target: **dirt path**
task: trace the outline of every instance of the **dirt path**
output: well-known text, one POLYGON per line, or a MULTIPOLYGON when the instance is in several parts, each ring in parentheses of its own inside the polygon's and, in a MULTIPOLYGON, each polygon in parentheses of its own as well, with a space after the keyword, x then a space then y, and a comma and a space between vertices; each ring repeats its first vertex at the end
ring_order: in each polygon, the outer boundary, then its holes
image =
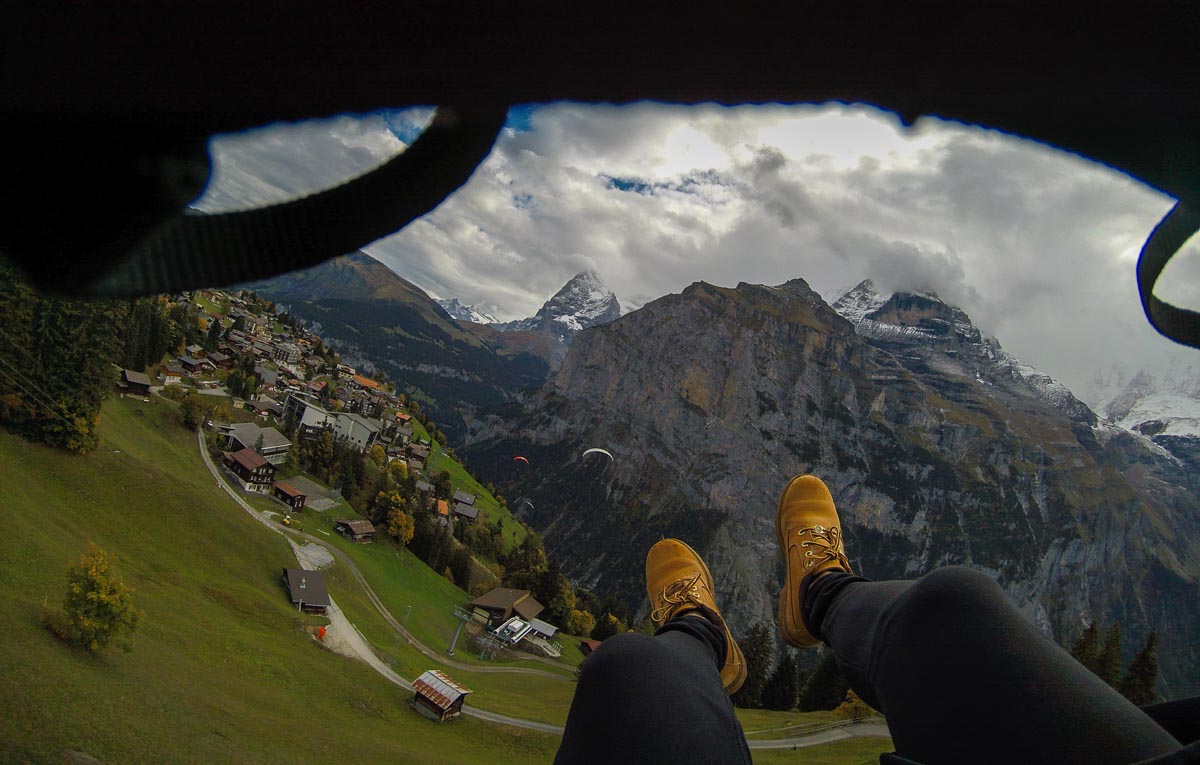
POLYGON ((327 545, 319 538, 309 534, 281 527, 270 519, 268 514, 255 509, 242 499, 237 490, 229 486, 210 457, 205 446, 202 432, 198 430, 197 435, 202 458, 219 486, 247 513, 273 531, 292 541, 299 561, 313 561, 313 568, 324 567, 318 562, 325 556, 345 566, 361 587, 376 610, 392 629, 426 657, 443 665, 473 672, 488 673, 507 673, 539 676, 567 682, 572 680, 564 674, 524 667, 486 667, 457 661, 421 643, 397 621, 371 587, 353 560, 339 549, 327 545), (295 539, 301 539, 308 543, 296 550, 295 539), (318 553, 306 549, 315 544, 323 553, 318 553))

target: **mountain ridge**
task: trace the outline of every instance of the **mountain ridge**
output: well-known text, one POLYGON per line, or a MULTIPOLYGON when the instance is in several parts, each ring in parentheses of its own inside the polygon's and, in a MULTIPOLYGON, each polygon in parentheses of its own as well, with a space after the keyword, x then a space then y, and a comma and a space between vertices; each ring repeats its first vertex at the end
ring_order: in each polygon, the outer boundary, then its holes
POLYGON ((360 252, 331 260, 314 267, 242 286, 283 305, 306 322, 320 325, 323 338, 346 359, 368 362, 400 384, 400 389, 428 409, 444 432, 452 438, 464 432, 467 420, 478 407, 498 404, 544 382, 549 370, 545 361, 519 344, 521 338, 498 338, 499 333, 481 325, 457 322, 425 292, 370 256, 360 252))
POLYGON ((585 585, 619 593, 632 608, 642 607, 639 557, 662 535, 682 537, 705 555, 720 584, 722 604, 737 632, 771 616, 778 591, 771 510, 779 488, 793 473, 814 472, 826 479, 840 505, 852 563, 872 578, 907 578, 939 565, 964 562, 993 574, 1043 631, 1065 643, 1089 620, 1121 621, 1133 643, 1158 628, 1164 672, 1172 689, 1193 689, 1200 665, 1200 622, 1193 605, 1200 592, 1200 552, 1189 542, 1200 533, 1200 504, 1185 466, 1140 436, 1101 422, 1079 399, 984 337, 965 314, 928 293, 901 293, 859 302, 858 323, 843 317, 800 279, 782 285, 719 287, 699 282, 577 336, 553 379, 538 393, 476 418, 462 452, 506 493, 528 495, 537 509, 526 512, 556 557, 570 562, 565 573, 585 585), (617 457, 611 468, 578 459, 583 447, 599 445, 617 457), (516 477, 504 462, 513 453, 525 454, 538 468, 516 477))

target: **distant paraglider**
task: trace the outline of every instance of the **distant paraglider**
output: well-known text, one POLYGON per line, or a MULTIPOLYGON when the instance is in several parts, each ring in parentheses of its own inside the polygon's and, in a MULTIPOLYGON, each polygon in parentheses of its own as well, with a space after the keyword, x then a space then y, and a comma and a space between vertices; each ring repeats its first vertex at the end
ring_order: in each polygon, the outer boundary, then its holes
POLYGON ((527 465, 530 465, 529 461, 526 457, 518 455, 514 457, 514 461, 518 461, 523 462, 527 465))
POLYGON ((593 447, 588 449, 583 452, 582 457, 586 457, 590 454, 597 453, 607 456, 611 462, 615 462, 613 455, 608 451, 606 449, 593 447))
POLYGON ((512 506, 515 511, 520 512, 527 508, 530 512, 535 509, 534 504, 529 498, 524 496, 518 498, 513 504, 512 506))

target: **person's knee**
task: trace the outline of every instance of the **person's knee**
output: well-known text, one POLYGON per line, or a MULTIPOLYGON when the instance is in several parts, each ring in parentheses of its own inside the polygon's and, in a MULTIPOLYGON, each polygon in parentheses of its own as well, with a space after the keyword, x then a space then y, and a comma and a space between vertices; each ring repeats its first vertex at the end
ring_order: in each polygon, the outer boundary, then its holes
POLYGON ((950 566, 937 569, 918 580, 908 592, 909 607, 936 615, 942 620, 951 619, 960 614, 973 617, 1005 601, 1004 592, 990 576, 977 570, 961 566, 950 566))
POLYGON ((581 672, 581 682, 589 675, 597 675, 611 677, 628 672, 638 672, 641 665, 655 661, 654 657, 657 647, 652 637, 639 633, 622 633, 608 638, 583 662, 581 672))

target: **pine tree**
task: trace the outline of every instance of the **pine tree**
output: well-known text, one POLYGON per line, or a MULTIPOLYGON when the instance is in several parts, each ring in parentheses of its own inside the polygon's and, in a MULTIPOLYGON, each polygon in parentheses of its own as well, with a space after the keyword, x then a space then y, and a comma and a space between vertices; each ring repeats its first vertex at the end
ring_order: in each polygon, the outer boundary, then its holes
POLYGON ((771 673, 771 667, 774 657, 774 642, 770 628, 762 622, 756 622, 738 643, 744 655, 747 669, 747 677, 741 689, 734 695, 733 700, 736 705, 745 708, 759 708, 762 704, 762 695, 771 673))
POLYGON ((1106 633, 1104 645, 1098 660, 1097 675, 1112 687, 1116 688, 1121 678, 1121 640, 1119 624, 1114 624, 1106 633))
POLYGON ((211 324, 206 335, 205 348, 210 351, 216 350, 221 341, 222 333, 222 326, 219 319, 214 319, 211 324))
POLYGON ((1098 674, 1098 663, 1101 650, 1098 624, 1095 622, 1089 623, 1075 643, 1070 652, 1072 657, 1085 667, 1098 674))
POLYGON ((1144 646, 1131 663, 1118 688, 1121 693, 1135 705, 1142 706, 1156 702, 1158 698, 1155 689, 1158 680, 1157 645, 1157 631, 1151 631, 1144 646))
POLYGON ((800 694, 798 708, 802 711, 834 710, 844 699, 849 688, 848 683, 842 675, 832 654, 828 654, 821 662, 806 682, 800 694))
POLYGON ((781 711, 787 711, 796 707, 800 690, 798 668, 794 654, 791 650, 785 649, 783 657, 768 680, 762 694, 762 704, 764 708, 781 711))

